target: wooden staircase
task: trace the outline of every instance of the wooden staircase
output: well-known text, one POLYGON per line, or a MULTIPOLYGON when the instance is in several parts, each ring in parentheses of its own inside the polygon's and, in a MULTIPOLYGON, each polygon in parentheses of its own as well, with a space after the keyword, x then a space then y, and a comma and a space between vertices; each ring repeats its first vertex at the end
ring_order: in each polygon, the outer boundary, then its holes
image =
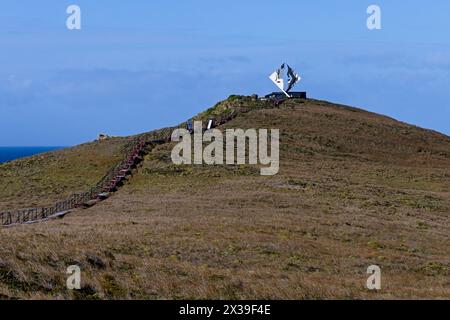
MULTIPOLYGON (((132 171, 142 159, 143 156, 150 145, 164 144, 170 141, 170 135, 162 139, 153 139, 149 136, 144 134, 135 138, 123 148, 124 157, 121 162, 109 170, 107 174, 92 188, 88 191, 83 193, 73 195, 67 199, 49 207, 32 208, 17 210, 0 212, 0 226, 7 226, 45 221, 53 217, 64 216, 69 210, 87 205, 91 201, 96 200, 100 201, 109 197, 110 193, 117 191, 119 187, 123 185, 124 180, 132 173, 132 171)), ((238 111, 234 111, 213 120, 214 126, 218 126, 226 123, 236 117, 238 113, 246 113, 252 109, 242 108, 238 111)), ((272 107, 278 105, 273 102, 269 102, 267 106, 272 107)))
POLYGON ((0 220, 1 226, 9 226, 19 224, 27 224, 41 221, 45 221, 52 217, 63 216, 69 210, 87 205, 90 201, 97 200, 101 201, 109 197, 110 193, 117 191, 119 187, 123 185, 124 180, 131 174, 133 170, 143 158, 146 149, 151 145, 155 145, 168 142, 170 139, 147 140, 139 137, 134 139, 124 147, 124 157, 122 161, 109 170, 107 174, 92 188, 86 192, 78 194, 74 194, 67 199, 49 207, 31 208, 9 211, 0 212, 0 220))

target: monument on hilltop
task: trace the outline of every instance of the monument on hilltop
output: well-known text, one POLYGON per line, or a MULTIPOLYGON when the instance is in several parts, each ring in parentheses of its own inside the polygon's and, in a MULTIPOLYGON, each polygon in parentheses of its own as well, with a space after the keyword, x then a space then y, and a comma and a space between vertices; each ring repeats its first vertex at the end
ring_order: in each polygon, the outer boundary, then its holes
POLYGON ((306 99, 306 92, 291 92, 291 90, 297 83, 301 81, 301 76, 294 71, 295 70, 288 65, 289 64, 283 63, 280 68, 279 68, 269 76, 270 80, 282 91, 280 92, 274 92, 265 96, 265 98, 269 99, 278 100, 282 100, 294 98, 299 98, 306 99))

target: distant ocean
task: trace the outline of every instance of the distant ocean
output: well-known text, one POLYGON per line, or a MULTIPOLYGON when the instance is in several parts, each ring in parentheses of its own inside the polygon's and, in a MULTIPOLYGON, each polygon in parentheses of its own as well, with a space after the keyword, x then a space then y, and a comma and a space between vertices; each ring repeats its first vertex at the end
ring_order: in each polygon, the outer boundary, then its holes
POLYGON ((20 158, 27 157, 41 153, 61 149, 65 147, 0 147, 0 163, 1 163, 13 160, 20 158))

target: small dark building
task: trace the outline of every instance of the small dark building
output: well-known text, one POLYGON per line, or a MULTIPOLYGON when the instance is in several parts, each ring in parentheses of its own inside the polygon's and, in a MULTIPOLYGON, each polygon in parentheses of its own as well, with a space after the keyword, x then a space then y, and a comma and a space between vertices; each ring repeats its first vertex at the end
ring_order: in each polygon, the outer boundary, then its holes
MULTIPOLYGON (((209 118, 206 123, 201 124, 203 125, 202 129, 203 131, 212 129, 216 127, 217 125, 216 120, 213 118, 209 118)), ((186 123, 186 129, 191 133, 195 132, 194 131, 194 123, 193 119, 189 119, 186 123)))
MULTIPOLYGON (((273 92, 265 96, 266 100, 267 99, 281 100, 288 99, 286 95, 284 93, 280 92, 273 92)), ((305 92, 288 92, 288 94, 292 97, 290 98, 305 99, 307 98, 307 93, 305 92)))

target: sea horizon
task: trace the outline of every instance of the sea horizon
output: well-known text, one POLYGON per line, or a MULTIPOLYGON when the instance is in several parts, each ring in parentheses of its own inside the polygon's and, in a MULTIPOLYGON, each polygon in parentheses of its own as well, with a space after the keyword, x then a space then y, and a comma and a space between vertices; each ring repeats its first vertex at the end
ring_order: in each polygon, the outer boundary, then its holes
POLYGON ((67 147, 64 146, 0 146, 0 163, 3 163, 39 154, 51 151, 59 150, 67 147))

